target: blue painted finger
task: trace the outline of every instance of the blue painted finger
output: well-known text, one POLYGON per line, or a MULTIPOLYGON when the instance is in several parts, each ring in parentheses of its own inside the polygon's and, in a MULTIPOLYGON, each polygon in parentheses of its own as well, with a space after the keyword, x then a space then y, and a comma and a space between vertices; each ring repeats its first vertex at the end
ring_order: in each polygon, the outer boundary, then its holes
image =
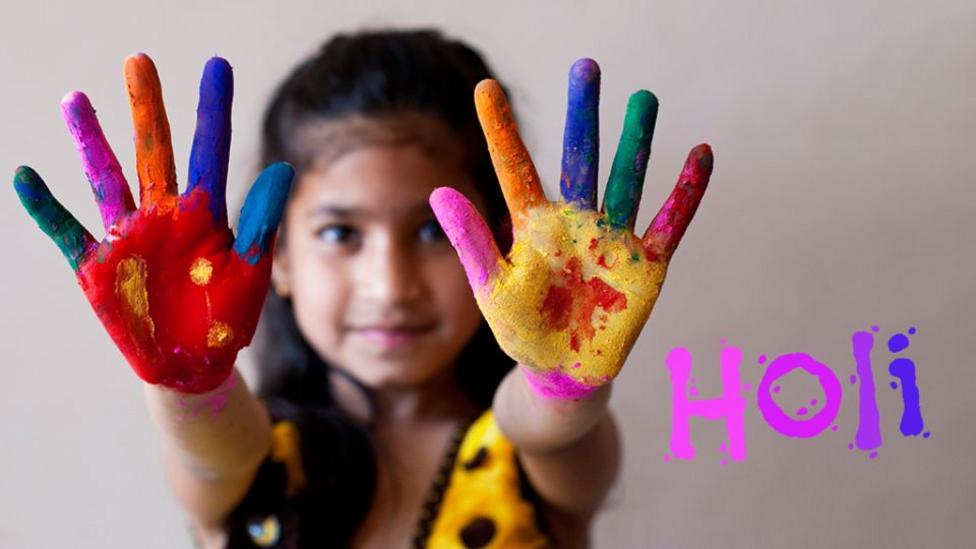
POLYGON ((226 60, 219 57, 212 57, 206 65, 201 79, 196 128, 193 140, 189 164, 189 181, 185 194, 188 195, 199 187, 210 193, 209 205, 215 224, 219 226, 226 222, 226 184, 230 151, 231 131, 231 108, 233 92, 233 79, 232 68, 226 60))
POLYGON ((284 162, 278 162, 265 168, 254 183, 245 200, 238 225, 238 233, 234 248, 235 252, 251 264, 256 264, 267 251, 282 216, 294 175, 292 166, 284 162))
POLYGON ((98 244, 88 231, 77 221, 75 217, 56 200, 38 174, 32 169, 26 166, 20 166, 15 173, 13 183, 22 204, 41 229, 53 240, 74 270, 78 271, 80 263, 86 253, 98 244))
POLYGON ((586 209, 596 209, 599 145, 598 112, 600 80, 600 68, 593 59, 583 58, 574 63, 569 74, 568 102, 564 135, 561 178, 559 183, 564 202, 576 202, 586 209))

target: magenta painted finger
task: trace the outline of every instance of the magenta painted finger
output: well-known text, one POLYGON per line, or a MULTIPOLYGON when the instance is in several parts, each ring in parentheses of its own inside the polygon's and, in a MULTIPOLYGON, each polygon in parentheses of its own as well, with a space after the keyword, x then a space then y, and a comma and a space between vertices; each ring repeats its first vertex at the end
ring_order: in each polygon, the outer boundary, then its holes
POLYGON ((464 195, 452 188, 441 187, 434 190, 430 195, 429 202, 440 225, 457 251, 473 291, 477 294, 482 292, 499 269, 501 255, 490 230, 475 207, 464 195))
POLYGON ((106 230, 121 217, 135 210, 133 198, 118 161, 104 135, 88 98, 82 92, 70 92, 61 101, 62 114, 82 161, 83 167, 95 196, 106 230))
POLYGON ((713 166, 713 158, 711 148, 706 144, 700 144, 690 151, 683 169, 674 189, 652 221, 643 238, 643 243, 649 257, 653 260, 669 261, 696 212, 708 184, 713 166))

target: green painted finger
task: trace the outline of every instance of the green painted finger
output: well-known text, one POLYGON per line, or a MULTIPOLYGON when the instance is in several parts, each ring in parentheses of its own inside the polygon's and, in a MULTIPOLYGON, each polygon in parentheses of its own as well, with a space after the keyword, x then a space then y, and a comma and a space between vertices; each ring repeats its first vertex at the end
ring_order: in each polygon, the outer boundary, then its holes
POLYGON ((617 228, 633 228, 641 195, 658 109, 658 99, 648 90, 640 90, 632 95, 628 102, 622 133, 614 159, 606 191, 604 196, 603 209, 611 226, 617 228))
POLYGON ((14 186, 22 204, 41 229, 55 242, 73 269, 77 271, 84 255, 98 244, 90 233, 76 220, 74 216, 55 199, 39 175, 32 169, 26 166, 21 166, 16 171, 14 177, 14 186))

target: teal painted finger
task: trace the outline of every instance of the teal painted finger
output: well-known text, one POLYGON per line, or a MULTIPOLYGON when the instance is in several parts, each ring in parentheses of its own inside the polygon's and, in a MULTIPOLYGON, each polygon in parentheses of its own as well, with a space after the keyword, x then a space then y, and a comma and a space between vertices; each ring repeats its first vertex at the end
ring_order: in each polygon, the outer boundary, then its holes
POLYGON ((611 227, 632 229, 637 212, 643 186, 658 109, 658 99, 648 90, 640 90, 632 95, 629 99, 620 141, 616 152, 602 206, 611 227))
POLYGON ((74 270, 78 270, 85 254, 96 246, 97 242, 85 228, 77 221, 75 217, 56 200, 38 174, 32 169, 26 166, 21 166, 16 170, 13 181, 15 189, 22 204, 41 229, 45 233, 53 240, 74 270))
POLYGON ((269 246, 281 219, 294 175, 292 166, 284 162, 278 162, 265 168, 254 183, 246 198, 240 215, 237 238, 234 245, 235 252, 245 260, 254 266, 268 251, 269 246))

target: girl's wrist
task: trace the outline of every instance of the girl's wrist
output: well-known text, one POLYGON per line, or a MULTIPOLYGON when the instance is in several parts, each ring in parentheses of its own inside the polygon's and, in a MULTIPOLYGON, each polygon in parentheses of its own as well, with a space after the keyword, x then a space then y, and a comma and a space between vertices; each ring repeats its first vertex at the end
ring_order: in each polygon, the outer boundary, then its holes
POLYGON ((187 419, 195 419, 204 413, 211 417, 218 415, 224 408, 240 381, 238 371, 233 367, 225 380, 212 389, 202 393, 191 393, 161 384, 145 383, 145 390, 147 394, 153 394, 153 399, 161 403, 166 407, 177 412, 174 417, 178 422, 187 419))
POLYGON ((493 410, 500 429, 514 445, 524 451, 544 453, 556 451, 567 447, 588 433, 607 412, 612 383, 593 389, 588 395, 574 399, 556 398, 540 393, 533 383, 533 371, 526 366, 519 364, 502 381, 495 396, 493 410))

